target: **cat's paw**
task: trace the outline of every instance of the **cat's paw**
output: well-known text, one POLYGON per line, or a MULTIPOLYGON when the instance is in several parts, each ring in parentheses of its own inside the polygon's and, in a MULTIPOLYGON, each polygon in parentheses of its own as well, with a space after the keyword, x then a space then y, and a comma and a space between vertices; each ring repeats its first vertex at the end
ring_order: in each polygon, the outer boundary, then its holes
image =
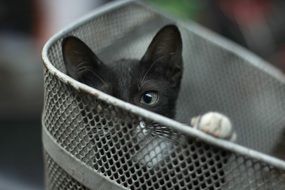
POLYGON ((191 125, 195 128, 218 138, 234 141, 236 140, 236 133, 235 133, 231 122, 229 118, 226 116, 220 113, 214 112, 210 112, 203 115, 192 118, 191 123, 191 125))

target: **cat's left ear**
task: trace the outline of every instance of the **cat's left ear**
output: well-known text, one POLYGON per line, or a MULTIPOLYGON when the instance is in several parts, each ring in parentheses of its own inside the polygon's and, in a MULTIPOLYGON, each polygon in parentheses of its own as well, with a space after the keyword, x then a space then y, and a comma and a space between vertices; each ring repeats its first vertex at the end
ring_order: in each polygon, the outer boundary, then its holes
POLYGON ((76 79, 79 80, 87 74, 91 72, 96 72, 97 76, 99 76, 99 72, 100 68, 102 68, 104 64, 103 63, 93 52, 85 43, 78 38, 73 36, 69 36, 64 39, 62 43, 62 50, 64 62, 65 66, 66 66, 67 74, 76 79))
POLYGON ((168 25, 160 29, 153 39, 141 61, 142 66, 146 69, 149 74, 153 73, 155 75, 160 75, 165 77, 170 83, 174 87, 179 85, 181 80, 183 71, 182 48, 182 40, 181 35, 177 26, 173 25, 168 25))

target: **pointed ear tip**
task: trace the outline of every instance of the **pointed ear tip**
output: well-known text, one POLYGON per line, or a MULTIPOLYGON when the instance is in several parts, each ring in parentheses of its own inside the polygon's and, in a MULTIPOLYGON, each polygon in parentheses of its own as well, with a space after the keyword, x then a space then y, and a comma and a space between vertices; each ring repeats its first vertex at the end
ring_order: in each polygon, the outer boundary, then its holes
POLYGON ((69 36, 65 37, 62 41, 61 45, 62 47, 62 52, 65 66, 66 65, 70 65, 67 63, 70 63, 66 61, 67 57, 71 56, 70 55, 70 50, 72 50, 74 46, 75 43, 81 41, 80 39, 74 36, 69 36))
POLYGON ((161 30, 168 32, 173 36, 174 36, 174 38, 182 43, 182 39, 180 31, 178 27, 176 27, 178 26, 174 24, 171 24, 164 26, 161 30))
POLYGON ((67 44, 70 44, 78 42, 82 42, 80 39, 74 36, 68 36, 64 38, 62 42, 62 46, 63 48, 66 47, 67 44))
POLYGON ((174 24, 170 24, 165 26, 164 25, 163 29, 171 31, 179 35, 180 35, 180 31, 178 27, 176 27, 178 26, 174 24))

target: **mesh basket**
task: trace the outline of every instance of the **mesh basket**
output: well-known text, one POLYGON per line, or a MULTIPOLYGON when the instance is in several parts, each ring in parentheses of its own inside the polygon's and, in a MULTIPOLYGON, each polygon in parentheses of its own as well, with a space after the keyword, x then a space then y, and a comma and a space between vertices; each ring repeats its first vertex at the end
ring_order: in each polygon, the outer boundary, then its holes
POLYGON ((198 190, 203 189, 223 189, 228 190, 259 189, 272 190, 285 189, 285 163, 272 156, 282 134, 285 123, 285 79, 279 72, 260 59, 231 43, 195 24, 172 20, 138 2, 128 1, 120 1, 103 7, 50 39, 43 49, 45 98, 42 119, 46 180, 46 189, 145 189, 149 190, 160 189, 198 190), (172 120, 129 104, 80 83, 65 75, 65 70, 62 58, 61 43, 65 36, 74 35, 86 42, 101 59, 107 62, 121 58, 140 58, 158 29, 169 23, 177 23, 182 34, 183 45, 184 71, 180 95, 178 100, 176 120, 172 120), (219 111, 229 116, 232 120, 238 135, 238 140, 236 144, 214 138, 192 128, 188 124, 190 118, 209 111, 219 111), (154 122, 162 126, 160 131, 150 127, 142 127, 141 122, 154 122))

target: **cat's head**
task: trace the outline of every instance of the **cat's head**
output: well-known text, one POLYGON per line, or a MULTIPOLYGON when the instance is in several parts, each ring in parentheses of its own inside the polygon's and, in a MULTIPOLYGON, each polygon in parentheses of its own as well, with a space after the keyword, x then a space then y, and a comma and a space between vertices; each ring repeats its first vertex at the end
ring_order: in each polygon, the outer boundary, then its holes
POLYGON ((118 98, 162 115, 173 118, 175 114, 175 106, 179 91, 183 71, 182 50, 182 41, 180 33, 177 27, 173 25, 168 25, 159 30, 151 42, 144 55, 140 60, 123 59, 110 63, 105 64, 100 60, 84 42, 75 37, 68 37, 63 40, 62 47, 64 61, 68 75, 79 81, 104 92, 118 98))

